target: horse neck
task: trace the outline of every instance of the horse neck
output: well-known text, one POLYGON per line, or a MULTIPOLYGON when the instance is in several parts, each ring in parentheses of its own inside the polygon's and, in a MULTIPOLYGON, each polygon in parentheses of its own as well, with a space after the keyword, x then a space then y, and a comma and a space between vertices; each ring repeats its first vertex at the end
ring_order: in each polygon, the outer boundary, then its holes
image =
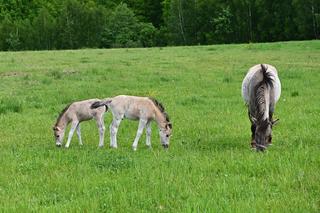
POLYGON ((166 122, 165 116, 164 115, 159 109, 155 108, 155 120, 157 124, 160 129, 163 128, 165 128, 165 126, 164 126, 166 122))
POLYGON ((65 112, 58 120, 56 124, 56 127, 60 127, 61 129, 65 129, 67 125, 70 121, 67 117, 67 113, 65 112))

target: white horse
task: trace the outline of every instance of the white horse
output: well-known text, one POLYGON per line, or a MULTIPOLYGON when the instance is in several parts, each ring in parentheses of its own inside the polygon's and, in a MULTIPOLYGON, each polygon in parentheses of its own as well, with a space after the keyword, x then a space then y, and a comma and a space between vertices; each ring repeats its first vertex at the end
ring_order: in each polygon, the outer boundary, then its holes
POLYGON ((146 145, 151 147, 151 121, 155 120, 158 126, 161 144, 165 148, 169 148, 169 141, 171 134, 172 129, 172 125, 166 112, 164 108, 161 103, 154 99, 147 97, 128 96, 124 95, 120 95, 112 98, 107 98, 102 101, 98 101, 92 104, 92 108, 96 108, 101 106, 106 105, 113 115, 113 120, 110 126, 110 146, 113 148, 117 148, 117 134, 120 123, 122 119, 126 118, 132 120, 139 120, 139 125, 137 133, 134 141, 132 147, 134 151, 137 149, 138 142, 140 138, 144 128, 146 128, 146 145))
POLYGON ((71 140, 75 130, 77 130, 77 134, 79 139, 79 144, 82 145, 82 142, 80 128, 80 122, 93 119, 93 117, 96 121, 99 129, 99 147, 102 147, 104 144, 104 134, 105 130, 104 121, 104 114, 107 110, 107 107, 101 107, 94 109, 90 108, 92 104, 101 100, 99 99, 89 99, 91 100, 86 100, 72 103, 63 109, 58 118, 53 128, 56 144, 59 148, 61 146, 63 141, 65 130, 68 124, 71 123, 71 127, 66 145, 64 146, 67 148, 69 147, 71 140))
POLYGON ((243 81, 242 86, 242 96, 244 100, 248 107, 248 112, 251 123, 252 139, 251 144, 252 148, 263 151, 267 146, 271 144, 272 140, 272 126, 279 120, 271 120, 275 109, 275 106, 280 97, 281 93, 281 84, 277 72, 276 68, 270 65, 264 64, 259 64, 250 68, 243 81))

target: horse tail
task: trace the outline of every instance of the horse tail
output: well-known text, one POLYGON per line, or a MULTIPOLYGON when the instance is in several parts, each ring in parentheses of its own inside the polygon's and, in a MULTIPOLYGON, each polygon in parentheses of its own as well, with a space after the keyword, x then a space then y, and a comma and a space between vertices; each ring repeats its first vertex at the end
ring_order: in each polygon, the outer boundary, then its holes
POLYGON ((97 101, 95 102, 91 105, 91 109, 94 109, 99 107, 104 106, 106 107, 106 111, 108 110, 108 106, 107 105, 112 102, 111 98, 107 98, 101 101, 97 101))
POLYGON ((263 78, 262 82, 270 86, 271 87, 273 87, 273 81, 272 74, 269 72, 267 72, 268 68, 268 66, 263 64, 259 64, 261 65, 261 70, 263 77, 263 78))

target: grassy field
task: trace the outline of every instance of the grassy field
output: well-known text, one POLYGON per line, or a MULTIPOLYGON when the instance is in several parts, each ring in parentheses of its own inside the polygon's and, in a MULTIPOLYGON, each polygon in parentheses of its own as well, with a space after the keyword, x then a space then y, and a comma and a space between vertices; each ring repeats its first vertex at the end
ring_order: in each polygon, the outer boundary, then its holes
MULTIPOLYGON (((320 41, 301 42, 161 48, 23 52, 0 52, 0 212, 12 211, 99 212, 304 212, 320 212, 320 206, 320 50, 320 41), (164 151, 160 145, 157 127, 153 123, 152 150, 146 148, 144 135, 140 140, 137 152, 132 151, 131 146, 139 123, 126 120, 122 122, 118 134, 118 150, 109 149, 109 132, 107 127, 104 148, 98 149, 98 131, 94 121, 82 123, 83 148, 79 146, 75 134, 69 149, 55 147, 52 128, 59 113, 68 103, 77 100, 115 96, 123 94, 157 97, 165 106, 173 123, 173 133, 170 150, 164 151), (264 154, 250 151, 250 126, 246 108, 241 97, 241 82, 249 67, 258 63, 271 63, 277 68, 282 82, 282 96, 276 107, 275 117, 280 119, 278 126, 274 127, 273 144, 264 154)), ((112 116, 107 112, 105 119, 108 128, 112 116)))

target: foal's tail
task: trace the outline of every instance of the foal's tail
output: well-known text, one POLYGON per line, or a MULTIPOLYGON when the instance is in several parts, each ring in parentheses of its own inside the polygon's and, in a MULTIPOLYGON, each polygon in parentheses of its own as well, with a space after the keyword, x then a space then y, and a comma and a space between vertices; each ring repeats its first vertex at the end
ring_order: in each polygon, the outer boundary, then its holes
POLYGON ((269 72, 267 72, 268 68, 268 66, 264 64, 261 64, 261 70, 263 77, 263 82, 270 86, 271 87, 273 87, 273 81, 272 74, 269 72))
POLYGON ((91 109, 97 108, 102 106, 106 106, 106 109, 108 109, 108 106, 107 105, 112 102, 111 98, 107 98, 105 99, 104 99, 101 101, 94 102, 91 106, 91 109))

